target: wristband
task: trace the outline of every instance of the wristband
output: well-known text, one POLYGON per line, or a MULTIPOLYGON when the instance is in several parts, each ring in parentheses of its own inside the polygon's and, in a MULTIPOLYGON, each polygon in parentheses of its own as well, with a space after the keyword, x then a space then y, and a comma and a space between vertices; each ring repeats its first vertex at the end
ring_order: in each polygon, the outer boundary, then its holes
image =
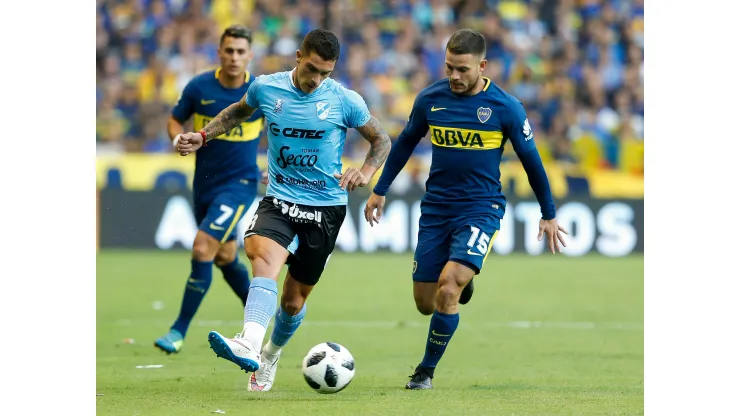
POLYGON ((179 134, 177 134, 174 138, 172 142, 173 147, 177 147, 177 144, 181 135, 179 134))
POLYGON ((207 147, 207 143, 206 134, 204 130, 205 129, 203 129, 199 131, 199 132, 203 139, 203 147, 207 147))

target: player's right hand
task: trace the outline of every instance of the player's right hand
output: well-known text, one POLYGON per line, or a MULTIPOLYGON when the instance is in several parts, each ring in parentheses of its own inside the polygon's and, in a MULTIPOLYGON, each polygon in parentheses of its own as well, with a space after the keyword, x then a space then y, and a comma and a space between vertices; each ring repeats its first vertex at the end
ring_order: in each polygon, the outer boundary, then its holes
POLYGON ((194 132, 189 132, 179 136, 176 147, 181 156, 185 156, 198 150, 203 144, 203 138, 200 133, 194 132))
POLYGON ((383 209, 385 202, 385 196, 380 196, 372 192, 367 202, 364 213, 366 221, 372 226, 376 223, 377 224, 381 218, 383 213, 383 209))

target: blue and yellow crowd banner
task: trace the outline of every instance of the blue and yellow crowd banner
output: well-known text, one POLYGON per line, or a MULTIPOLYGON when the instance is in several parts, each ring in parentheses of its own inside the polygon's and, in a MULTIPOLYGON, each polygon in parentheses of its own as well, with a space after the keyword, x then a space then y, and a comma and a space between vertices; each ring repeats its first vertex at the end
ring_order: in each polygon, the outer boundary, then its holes
MULTIPOLYGON (((131 191, 148 191, 161 189, 172 190, 187 190, 191 188, 195 158, 191 156, 183 157, 176 154, 132 154, 98 156, 96 161, 97 189, 119 189, 131 191)), ((546 163, 546 168, 554 198, 579 197, 640 199, 644 198, 644 176, 603 169, 585 172, 554 163, 546 163)), ((501 164, 501 181, 507 197, 527 198, 533 195, 525 172, 518 161, 508 161, 501 164)), ((423 175, 428 170, 429 159, 412 158, 404 169, 407 173, 423 175)), ((345 166, 362 166, 363 160, 345 159, 345 166)), ((261 169, 266 169, 267 163, 266 156, 261 155, 257 161, 261 169)), ((374 180, 378 179, 380 175, 376 173, 374 180)))

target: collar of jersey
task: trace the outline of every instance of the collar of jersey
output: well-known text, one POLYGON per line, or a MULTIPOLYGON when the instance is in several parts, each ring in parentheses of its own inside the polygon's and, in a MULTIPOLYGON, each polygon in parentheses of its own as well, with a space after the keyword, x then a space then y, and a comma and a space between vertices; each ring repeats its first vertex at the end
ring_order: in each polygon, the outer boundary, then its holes
MULTIPOLYGON (((215 72, 215 78, 218 79, 219 77, 219 75, 222 69, 221 67, 218 67, 215 72)), ((245 82, 249 81, 250 73, 247 71, 245 71, 245 82)))

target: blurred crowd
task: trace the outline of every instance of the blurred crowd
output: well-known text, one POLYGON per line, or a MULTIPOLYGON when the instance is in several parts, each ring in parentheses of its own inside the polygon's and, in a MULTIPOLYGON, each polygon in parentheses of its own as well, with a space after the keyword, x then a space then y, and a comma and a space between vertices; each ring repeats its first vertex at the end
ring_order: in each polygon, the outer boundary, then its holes
MULTIPOLYGON (((217 50, 220 34, 229 24, 244 23, 253 30, 254 57, 248 69, 255 75, 292 69, 302 37, 313 28, 328 28, 339 36, 342 50, 333 78, 363 95, 372 112, 394 139, 404 126, 417 92, 444 76, 444 47, 451 32, 464 27, 480 31, 486 36, 488 65, 484 75, 523 101, 544 161, 556 161, 577 170, 614 169, 636 174, 643 174, 643 124, 644 110, 643 77, 643 0, 401 0, 379 1, 355 0, 97 0, 97 141, 99 152, 172 152, 165 123, 182 88, 195 74, 218 66, 217 50)), ((363 158, 369 146, 352 130, 345 148, 345 156, 363 158)), ((425 160, 431 153, 431 142, 423 139, 415 152, 419 160, 425 160)), ((515 158, 513 151, 506 151, 506 158, 515 158)))

